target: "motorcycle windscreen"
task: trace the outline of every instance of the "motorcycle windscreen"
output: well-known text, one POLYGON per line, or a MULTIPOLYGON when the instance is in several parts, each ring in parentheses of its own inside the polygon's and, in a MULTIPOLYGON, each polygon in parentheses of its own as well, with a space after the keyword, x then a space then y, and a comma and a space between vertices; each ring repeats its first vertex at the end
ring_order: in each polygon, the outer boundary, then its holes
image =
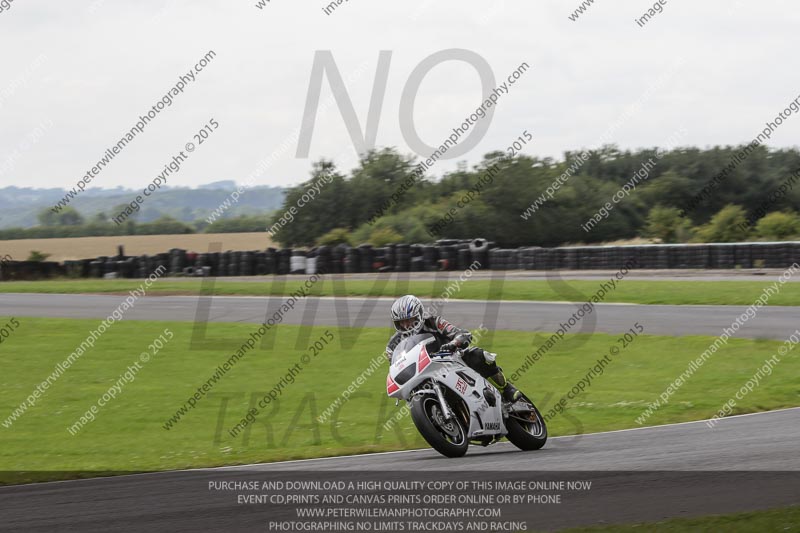
POLYGON ((419 344, 422 343, 428 344, 436 340, 434 336, 428 333, 423 333, 410 336, 402 340, 395 348, 392 353, 392 364, 396 361, 400 355, 412 349, 419 344))

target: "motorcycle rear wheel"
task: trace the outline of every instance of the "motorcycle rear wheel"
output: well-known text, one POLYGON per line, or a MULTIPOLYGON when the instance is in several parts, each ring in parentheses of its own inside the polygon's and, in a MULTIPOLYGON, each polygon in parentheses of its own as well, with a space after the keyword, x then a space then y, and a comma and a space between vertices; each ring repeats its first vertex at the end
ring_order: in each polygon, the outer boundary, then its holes
POLYGON ((423 438, 436 450, 443 455, 451 458, 460 457, 466 454, 469 444, 466 431, 457 416, 448 421, 443 420, 441 407, 437 398, 430 395, 417 395, 412 399, 410 408, 412 420, 423 438))

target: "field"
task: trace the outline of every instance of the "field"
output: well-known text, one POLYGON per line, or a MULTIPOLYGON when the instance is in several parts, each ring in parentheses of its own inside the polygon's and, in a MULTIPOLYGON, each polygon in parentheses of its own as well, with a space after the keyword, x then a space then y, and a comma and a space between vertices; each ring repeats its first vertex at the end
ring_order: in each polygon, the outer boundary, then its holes
MULTIPOLYGON (((752 305, 766 287, 774 285, 774 278, 762 282, 742 281, 657 281, 623 280, 613 289, 603 295, 602 302, 617 303, 680 305, 752 305)), ((570 280, 568 292, 564 292, 563 286, 539 280, 520 281, 511 279, 493 288, 490 280, 472 278, 448 291, 451 299, 537 301, 588 301, 609 280, 570 280)), ((424 298, 440 299, 452 281, 398 281, 396 277, 371 280, 347 279, 335 282, 329 277, 324 277, 310 289, 309 294, 316 296, 397 296, 412 293, 424 298)), ((104 280, 92 279, 25 282, 5 282, 0 284, 0 293, 125 293, 140 286, 142 280, 104 280)), ((287 295, 299 288, 308 276, 268 276, 247 281, 225 281, 224 277, 211 281, 214 295, 287 295)), ((148 290, 149 294, 198 295, 204 282, 196 279, 161 279, 148 290)), ((800 305, 800 283, 784 283, 769 299, 769 305, 793 306, 800 305)))
POLYGON ((25 260, 33 250, 51 254, 48 260, 60 262, 66 260, 94 258, 100 256, 117 256, 117 245, 124 245, 126 255, 137 255, 162 253, 176 247, 200 253, 207 252, 211 243, 221 243, 222 250, 260 250, 274 245, 266 232, 255 233, 190 234, 172 235, 141 235, 121 236, 10 240, 0 241, 0 256, 7 254, 17 260, 25 260))
MULTIPOLYGON (((306 328, 281 325, 266 335, 267 346, 250 351, 189 409, 186 402, 256 329, 257 325, 208 323, 207 338, 223 348, 191 349, 192 324, 180 322, 117 322, 35 401, 14 419, 11 415, 100 322, 95 320, 19 318, 20 325, 2 345, 5 370, 0 376, 0 471, 18 471, 0 482, 91 476, 99 472, 152 471, 416 448, 425 446, 407 415, 387 430, 383 425, 400 411, 385 394, 385 363, 372 372, 351 399, 320 422, 318 418, 370 365, 371 360, 382 353, 388 333, 387 329, 306 328), (283 379, 285 386, 244 431, 234 437, 228 432, 283 379), (113 398, 88 418, 86 412, 138 361, 141 367, 113 398), (315 355, 307 347, 327 334, 334 340, 315 355), (167 328, 174 337, 158 352, 154 342, 167 328), (298 363, 301 369, 290 380, 284 376, 298 363), (69 429, 83 417, 86 422, 75 431, 69 429), (141 353, 148 353, 149 361, 142 362, 141 353)), ((713 339, 699 336, 675 337, 649 336, 644 333, 614 358, 602 375, 549 421, 551 436, 637 427, 636 418, 713 339)), ((732 339, 663 406, 644 423, 650 425, 709 418, 718 410, 781 344, 770 340, 732 339)), ((618 340, 616 335, 594 334, 590 336, 569 336, 516 381, 532 397, 546 414, 618 340)), ((800 405, 796 376, 800 371, 800 357, 791 351, 765 383, 741 400, 735 412, 752 412, 800 405)), ((532 333, 504 331, 484 346, 500 354, 498 359, 510 375, 530 352, 532 333)))

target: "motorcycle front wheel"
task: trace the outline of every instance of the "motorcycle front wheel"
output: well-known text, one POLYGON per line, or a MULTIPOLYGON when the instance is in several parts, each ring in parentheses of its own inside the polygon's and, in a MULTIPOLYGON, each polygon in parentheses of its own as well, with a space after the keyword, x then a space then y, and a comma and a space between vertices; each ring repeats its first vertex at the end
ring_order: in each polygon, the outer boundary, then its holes
POLYGON ((411 401, 410 412, 415 425, 423 437, 433 448, 446 457, 454 458, 464 456, 469 444, 466 431, 457 416, 448 421, 445 420, 438 400, 435 396, 427 395, 417 395, 411 401))

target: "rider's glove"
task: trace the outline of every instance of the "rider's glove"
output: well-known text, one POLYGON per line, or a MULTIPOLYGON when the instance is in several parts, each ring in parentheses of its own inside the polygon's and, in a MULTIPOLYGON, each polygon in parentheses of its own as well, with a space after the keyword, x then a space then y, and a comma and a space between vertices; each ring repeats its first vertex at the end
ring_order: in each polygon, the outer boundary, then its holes
POLYGON ((452 343, 458 348, 463 348, 467 347, 470 343, 472 339, 471 338, 471 334, 467 333, 463 333, 458 335, 453 339, 452 343))
POLYGON ((441 346, 440 350, 443 351, 453 352, 458 349, 467 347, 471 340, 471 334, 467 333, 463 333, 456 336, 452 341, 445 344, 441 346))
POLYGON ((440 351, 445 352, 454 352, 457 348, 457 347, 454 342, 450 342, 445 344, 444 344, 440 347, 440 351))

